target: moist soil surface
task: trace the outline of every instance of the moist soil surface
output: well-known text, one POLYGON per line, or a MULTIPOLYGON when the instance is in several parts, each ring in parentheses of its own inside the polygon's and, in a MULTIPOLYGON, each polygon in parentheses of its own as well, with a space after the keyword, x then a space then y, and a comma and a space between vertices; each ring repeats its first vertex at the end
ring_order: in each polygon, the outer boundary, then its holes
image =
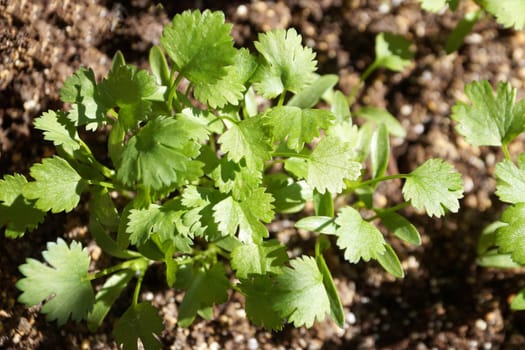
MULTIPOLYGON (((416 54, 412 65, 400 73, 381 70, 373 74, 359 94, 355 108, 363 105, 384 107, 397 117, 407 131, 406 139, 392 139, 393 166, 390 172, 409 172, 429 158, 440 157, 450 162, 464 175, 465 193, 460 211, 440 219, 430 218, 406 208, 403 213, 416 225, 422 236, 421 246, 409 246, 391 236, 387 237, 399 256, 406 273, 405 279, 394 279, 373 262, 353 265, 345 262, 340 252, 334 250, 327 259, 344 306, 346 322, 342 330, 330 321, 318 322, 311 329, 286 327, 280 332, 269 332, 251 325, 246 319, 241 296, 232 292, 227 303, 216 307, 214 321, 197 320, 189 329, 177 327, 177 308, 183 294, 166 287, 161 271, 148 271, 141 296, 142 300, 149 300, 160 310, 166 328, 160 336, 164 349, 188 349, 525 349, 525 313, 510 311, 509 303, 515 293, 525 286, 524 271, 483 268, 476 265, 476 243, 483 228, 497 218, 502 208, 494 194, 494 165, 502 156, 496 148, 470 148, 455 131, 450 117, 451 107, 457 99, 464 99, 463 86, 473 80, 508 81, 522 93, 525 89, 525 33, 501 28, 492 18, 482 18, 457 52, 447 55, 443 47, 447 36, 464 13, 473 9, 466 0, 455 13, 433 14, 423 11, 414 0, 294 0, 270 2, 258 1, 162 1, 156 4, 145 0, 118 2, 98 0, 60 1, 47 0, 17 1, 0 0, 0 175, 16 172, 27 174, 30 165, 53 153, 53 148, 31 124, 45 110, 62 108, 58 93, 66 78, 81 66, 92 67, 99 80, 109 69, 111 57, 120 49, 129 62, 145 68, 149 47, 158 43, 163 27, 176 13, 192 8, 223 10, 233 26, 236 44, 250 46, 257 33, 275 28, 295 27, 303 36, 304 43, 315 49, 321 72, 339 74, 341 90, 348 94, 374 56, 374 38, 378 32, 391 32, 403 35, 412 41, 416 54)), ((17 240, 6 239, 0 232, 0 349, 117 349, 111 334, 112 325, 125 308, 133 292, 124 293, 99 329, 90 334, 85 323, 69 323, 62 327, 45 321, 37 307, 29 309, 16 301, 19 293, 14 284, 21 276, 17 267, 29 257, 39 259, 46 243, 60 237, 79 240, 90 248, 92 255, 98 252, 88 233, 86 208, 82 206, 72 213, 49 215, 39 229, 17 240)), ((313 241, 311 235, 295 231, 289 219, 278 219, 268 227, 272 234, 295 250, 311 252, 313 241)), ((400 182, 392 181, 381 186, 379 199, 390 205, 400 202, 400 182)), ((99 144, 102 156, 105 135, 85 134, 92 144, 99 144)), ((514 155, 522 149, 522 140, 510 146, 514 155)))

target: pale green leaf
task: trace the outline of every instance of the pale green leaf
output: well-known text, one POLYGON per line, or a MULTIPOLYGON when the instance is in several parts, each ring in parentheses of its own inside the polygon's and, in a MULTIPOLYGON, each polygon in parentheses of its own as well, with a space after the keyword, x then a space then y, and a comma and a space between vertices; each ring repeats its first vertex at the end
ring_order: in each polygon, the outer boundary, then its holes
POLYGON ((419 210, 425 209, 428 215, 439 217, 445 215, 445 208, 453 212, 457 212, 459 208, 459 199, 463 197, 463 187, 461 175, 449 164, 440 159, 430 159, 411 173, 407 175, 405 183, 402 190, 405 200, 410 201, 413 206, 419 210))
POLYGON ((233 198, 237 200, 245 200, 251 193, 255 189, 262 183, 262 175, 260 171, 256 171, 246 166, 243 159, 240 164, 229 160, 223 156, 212 171, 207 174, 214 180, 216 185, 222 193, 228 193, 231 191, 233 198))
POLYGON ((525 289, 522 289, 513 299, 510 306, 512 310, 525 310, 525 289))
POLYGON ((414 53, 410 50, 411 42, 403 37, 402 36, 390 33, 381 33, 376 36, 375 47, 375 51, 376 57, 374 62, 374 66, 383 67, 395 71, 401 71, 409 65, 414 55, 414 53))
POLYGON ((335 222, 339 227, 335 233, 338 238, 337 243, 338 247, 345 250, 344 256, 346 260, 352 263, 357 263, 361 259, 368 261, 372 258, 377 260, 379 255, 383 254, 385 250, 385 242, 382 234, 374 225, 364 220, 358 211, 351 207, 345 207, 340 210, 335 222))
POLYGON ((321 193, 328 191, 332 193, 340 193, 345 186, 344 179, 355 180, 360 176, 361 164, 352 160, 353 153, 348 144, 344 143, 334 136, 326 136, 319 142, 307 161, 308 165, 307 176, 306 181, 311 187, 316 189, 321 193))
POLYGON ((525 99, 515 104, 516 90, 508 83, 500 82, 497 87, 496 95, 494 95, 492 87, 488 81, 475 81, 465 86, 465 92, 471 103, 457 102, 452 109, 452 119, 458 122, 457 131, 465 137, 467 142, 476 146, 488 145, 497 146, 510 142, 519 134, 525 130, 525 99))
POLYGON ((390 134, 394 136, 404 138, 406 135, 406 130, 402 126, 400 122, 390 113, 386 110, 381 108, 373 107, 363 107, 356 111, 354 114, 365 119, 379 124, 383 123, 387 128, 390 134))
POLYGON ((326 216, 309 216, 301 219, 296 222, 295 227, 301 229, 309 231, 322 233, 325 234, 335 234, 337 228, 334 218, 326 216))
POLYGON ((388 132, 385 124, 379 124, 378 128, 374 132, 371 142, 370 152, 371 166, 372 178, 377 178, 382 177, 385 173, 388 164, 390 153, 390 142, 388 132))
POLYGON ((227 75, 227 66, 233 65, 236 51, 233 45, 233 39, 230 34, 232 25, 225 22, 224 14, 218 11, 214 12, 206 10, 202 13, 198 10, 192 11, 188 10, 175 15, 171 24, 166 26, 160 41, 166 52, 173 61, 174 68, 197 87, 215 83, 227 75))
POLYGON ((286 91, 297 93, 312 83, 315 78, 314 73, 316 69, 315 53, 308 47, 302 46, 302 37, 292 28, 287 30, 281 29, 259 34, 258 39, 254 44, 256 48, 263 57, 261 65, 259 66, 254 78, 254 87, 256 91, 268 98, 276 97, 286 91))
POLYGON ((290 261, 291 267, 285 267, 282 274, 276 276, 276 284, 274 289, 275 299, 274 308, 282 318, 286 319, 296 327, 306 326, 311 327, 316 320, 320 321, 324 320, 326 314, 331 312, 329 297, 323 283, 323 276, 318 267, 315 259, 307 256, 303 256, 290 261))
POLYGON ((512 27, 517 30, 525 29, 525 2, 521 0, 480 0, 479 3, 484 7, 486 11, 490 13, 496 17, 497 22, 501 24, 506 27, 512 27))
POLYGON ((54 213, 62 211, 68 212, 77 206, 80 200, 80 194, 87 188, 87 183, 67 161, 60 157, 54 156, 54 157, 45 159, 40 163, 33 165, 30 170, 31 176, 36 180, 28 183, 24 186, 23 193, 24 197, 29 199, 36 200, 35 207, 46 212, 50 210, 54 213))
POLYGON ((38 261, 30 258, 19 268, 24 277, 17 282, 16 287, 23 292, 18 300, 28 306, 34 306, 44 301, 41 312, 47 315, 49 321, 57 320, 59 325, 63 325, 71 316, 72 320, 79 321, 86 318, 95 301, 95 296, 90 282, 87 277, 90 261, 87 249, 83 249, 80 243, 73 241, 69 247, 62 239, 58 239, 56 243, 48 242, 47 249, 42 254, 47 264, 38 261))
POLYGON ((284 265, 288 260, 285 246, 281 245, 277 240, 273 239, 264 241, 258 244, 241 244, 234 249, 231 254, 231 265, 234 270, 236 270, 236 276, 239 278, 247 278, 253 274, 257 274, 264 275, 268 273, 280 274, 284 265))
POLYGON ((238 237, 241 242, 248 243, 259 243, 264 238, 268 236, 268 231, 262 222, 270 222, 274 216, 272 201, 273 203, 273 197, 269 194, 265 192, 264 188, 258 188, 251 193, 245 200, 239 201, 230 196, 221 201, 213 207, 214 215, 215 220, 218 224, 219 231, 224 235, 234 235, 238 232, 238 237))
POLYGON ((383 254, 377 255, 377 260, 382 267, 388 272, 392 275, 397 278, 404 278, 404 272, 401 264, 398 257, 393 249, 389 244, 385 243, 385 250, 383 254))
POLYGON ((273 132, 274 136, 277 141, 287 141, 287 146, 291 149, 300 152, 306 143, 311 142, 314 138, 319 136, 319 129, 327 129, 335 118, 329 110, 301 108, 288 106, 282 106, 274 108, 267 113, 265 123, 273 128, 273 132))
POLYGON ((428 11, 434 12, 438 12, 444 9, 447 4, 450 0, 419 0, 422 8, 428 11))
POLYGON ((244 120, 237 124, 233 124, 230 129, 225 132, 218 140, 222 152, 227 154, 228 159, 238 163, 244 158, 248 167, 253 170, 260 171, 265 161, 271 159, 271 148, 268 134, 261 117, 255 117, 244 120))
POLYGON ((496 195, 504 202, 512 203, 525 202, 525 164, 519 164, 519 169, 511 160, 504 160, 496 165, 495 177, 497 181, 496 188, 496 195))
POLYGON ((525 264, 525 246, 523 243, 525 240, 525 203, 519 203, 506 209, 502 214, 501 221, 507 225, 500 227, 496 232, 496 243, 499 248, 499 252, 512 254, 512 260, 523 265, 525 264))
POLYGON ((328 74, 316 78, 316 80, 309 86, 295 95, 287 102, 287 106, 290 106, 302 108, 310 108, 316 105, 319 101, 325 92, 333 88, 338 81, 338 75, 328 74))
POLYGON ((44 139, 52 142, 57 147, 61 146, 66 153, 71 156, 80 149, 80 139, 76 130, 69 120, 60 112, 49 111, 44 113, 39 118, 35 119, 34 125, 36 129, 42 130, 44 135, 44 139))

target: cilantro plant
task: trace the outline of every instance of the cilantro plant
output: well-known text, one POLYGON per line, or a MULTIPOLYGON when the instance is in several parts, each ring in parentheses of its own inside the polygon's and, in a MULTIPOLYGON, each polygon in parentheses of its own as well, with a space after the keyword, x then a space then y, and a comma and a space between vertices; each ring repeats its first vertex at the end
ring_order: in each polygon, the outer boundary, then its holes
MULTIPOLYGON (((475 146, 496 146, 501 147, 505 158, 497 164, 495 173, 496 181, 496 194, 501 201, 508 204, 500 219, 487 227, 484 231, 478 243, 479 265, 503 268, 512 268, 525 266, 525 153, 520 154, 513 158, 509 151, 508 145, 515 140, 518 135, 525 131, 525 100, 516 101, 516 90, 508 83, 499 83, 495 92, 487 80, 466 85, 465 91, 470 103, 458 102, 453 108, 452 118, 458 122, 457 131, 464 136, 467 142, 475 146)), ((511 303, 511 309, 521 310, 525 308, 525 288, 518 293, 511 303)))
MULTIPOLYGON (((133 296, 129 306, 114 326, 113 336, 125 348, 136 349, 138 339, 148 349, 159 349, 162 320, 157 310, 148 302, 139 300, 143 279, 152 264, 164 267, 167 287, 186 292, 178 310, 178 325, 190 326, 197 316, 212 319, 214 305, 227 302, 229 289, 244 295, 247 317, 255 324, 272 330, 281 329, 285 322, 308 327, 328 314, 340 327, 344 323, 343 309, 324 255, 340 252, 349 263, 376 260, 392 275, 403 278, 404 273, 398 258, 378 224, 408 243, 419 244, 421 239, 415 227, 397 211, 410 204, 432 216, 440 217, 448 210, 455 212, 462 194, 462 179, 452 166, 439 159, 431 159, 409 174, 387 174, 390 134, 403 138, 404 132, 397 120, 385 110, 364 107, 356 113, 365 121, 360 127, 352 122, 348 97, 332 88, 338 83, 335 75, 318 76, 315 55, 294 29, 272 31, 259 35, 254 52, 233 46, 231 27, 220 12, 187 11, 177 15, 162 33, 161 47, 152 47, 149 57, 150 71, 126 64, 123 56, 117 52, 107 77, 97 82, 92 70, 83 67, 66 81, 60 98, 69 105, 68 111, 47 111, 34 124, 57 149, 57 154, 31 167, 29 179, 19 174, 7 175, 0 181, 0 212, 6 236, 16 238, 38 226, 47 213, 70 212, 88 200, 90 235, 115 264, 92 272, 90 254, 79 242, 51 241, 43 253, 44 262, 30 259, 19 268, 23 276, 18 282, 20 301, 30 306, 43 303, 41 310, 50 321, 87 320, 90 330, 97 329, 122 291, 135 279, 133 296), (298 228, 309 231, 316 242, 312 255, 295 256, 269 232, 265 224, 292 213, 298 228), (372 200, 380 182, 404 178, 402 192, 406 202, 379 208, 372 200), (107 157, 97 159, 77 131, 84 128, 91 132, 107 131, 107 157), (334 241, 339 249, 329 249, 334 241)), ((375 62, 362 78, 379 68, 400 70, 410 62, 406 54, 407 42, 387 34, 378 36, 375 62)))
MULTIPOLYGON (((470 32, 479 19, 486 15, 490 15, 494 17, 498 23, 506 28, 512 28, 519 30, 525 28, 525 2, 521 0, 473 0, 479 7, 477 10, 466 13, 449 36, 446 43, 445 48, 448 54, 455 51, 463 44, 464 39, 470 32)), ((439 12, 443 10, 448 6, 451 10, 455 11, 458 7, 460 0, 419 0, 423 9, 434 12, 439 12)))

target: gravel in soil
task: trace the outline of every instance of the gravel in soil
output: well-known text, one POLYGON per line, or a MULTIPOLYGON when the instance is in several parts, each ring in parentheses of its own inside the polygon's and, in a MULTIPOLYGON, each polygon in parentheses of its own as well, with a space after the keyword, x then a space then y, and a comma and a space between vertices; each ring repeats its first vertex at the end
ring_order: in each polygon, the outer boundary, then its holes
MULTIPOLYGON (((315 49, 322 72, 339 74, 341 90, 348 93, 358 80, 359 75, 373 59, 375 34, 385 31, 401 34, 413 41, 416 52, 414 63, 401 73, 380 71, 369 78, 358 99, 358 104, 385 107, 400 120, 408 134, 405 140, 393 140, 393 155, 399 172, 409 172, 428 158, 441 157, 451 162, 464 176, 466 191, 460 212, 441 219, 430 219, 408 209, 404 212, 423 234, 423 244, 418 247, 407 246, 393 237, 387 237, 399 255, 406 273, 405 280, 395 280, 374 263, 349 265, 335 249, 327 258, 344 306, 346 322, 342 330, 329 321, 319 322, 311 329, 285 327, 283 331, 270 333, 249 324, 246 319, 241 295, 231 293, 228 303, 215 307, 215 320, 208 322, 198 320, 188 329, 177 327, 177 306, 183 295, 163 286, 162 272, 154 270, 148 274, 141 298, 152 302, 161 311, 165 327, 161 340, 165 348, 182 349, 525 349, 525 318, 523 313, 509 311, 509 300, 525 283, 522 270, 506 271, 481 268, 476 265, 476 241, 483 227, 496 218, 502 207, 493 195, 495 184, 490 178, 501 154, 489 147, 470 148, 454 131, 449 110, 456 100, 464 98, 463 85, 477 79, 510 81, 522 94, 525 90, 525 33, 501 29, 489 17, 480 21, 458 52, 446 56, 442 47, 447 35, 470 5, 467 1, 457 13, 432 14, 422 11, 415 1, 385 0, 191 1, 161 1, 157 5, 145 0, 118 2, 98 0, 63 1, 31 0, 12 1, 0 0, 0 46, 2 54, 0 65, 0 171, 2 175, 16 171, 26 174, 30 165, 54 151, 32 127, 32 120, 44 110, 61 108, 57 90, 80 65, 92 67, 99 78, 108 70, 112 56, 119 48, 130 63, 145 67, 149 47, 158 42, 164 24, 177 13, 187 8, 211 8, 225 11, 227 19, 234 23, 233 34, 238 45, 250 45, 259 31, 294 26, 303 36, 304 42, 315 49)), ((111 325, 124 309, 130 295, 123 295, 100 329, 90 334, 85 324, 69 323, 61 328, 45 321, 36 308, 28 309, 15 301, 19 293, 14 285, 20 276, 17 267, 28 257, 39 258, 46 242, 61 236, 82 240, 95 258, 99 252, 88 236, 85 208, 80 208, 71 215, 50 215, 39 229, 14 242, 0 235, 0 349, 103 349, 116 348, 111 336, 111 325)), ((297 251, 312 245, 310 235, 296 232, 284 220, 271 228, 275 235, 297 251)), ((381 200, 387 205, 399 200, 399 183, 394 181, 382 187, 381 200)), ((522 151, 522 141, 512 145, 512 152, 522 151)))

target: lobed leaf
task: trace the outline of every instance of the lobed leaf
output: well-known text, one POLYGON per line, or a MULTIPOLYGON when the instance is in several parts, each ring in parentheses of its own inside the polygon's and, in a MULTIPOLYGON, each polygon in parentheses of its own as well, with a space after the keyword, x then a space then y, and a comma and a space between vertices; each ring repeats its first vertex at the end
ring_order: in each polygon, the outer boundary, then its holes
POLYGON ((193 159, 199 155, 200 145, 193 140, 195 134, 194 130, 183 129, 181 123, 174 119, 160 117, 150 121, 135 135, 131 138, 125 146, 120 157, 120 165, 116 174, 117 179, 126 185, 131 186, 141 184, 154 190, 158 190, 175 185, 180 185, 197 178, 202 174, 201 168, 203 164, 193 159))
POLYGON ((506 27, 512 27, 517 30, 525 29, 525 2, 518 0, 508 0, 504 1, 492 0, 480 0, 479 2, 484 8, 488 12, 494 15, 499 23, 506 27))
POLYGON ((525 247, 523 243, 525 240, 525 203, 519 203, 506 209, 502 214, 501 221, 507 225, 498 228, 496 232, 496 243, 499 248, 499 253, 509 253, 514 261, 522 265, 525 265, 525 247))
POLYGON ((236 277, 244 279, 254 274, 265 275, 269 273, 278 274, 282 271, 284 264, 288 261, 288 257, 286 253, 286 247, 280 244, 278 240, 273 239, 271 240, 267 240, 257 244, 241 244, 234 249, 231 254, 231 265, 234 270, 236 270, 236 277))
POLYGON ((78 173, 66 160, 58 156, 45 159, 40 163, 33 165, 30 170, 31 176, 36 180, 25 184, 23 191, 24 197, 32 200, 36 200, 35 207, 43 211, 51 211, 55 213, 63 211, 69 212, 77 206, 80 200, 80 195, 87 186, 87 182, 78 173))
POLYGON ((69 155, 73 157, 75 152, 81 149, 81 141, 76 130, 72 124, 65 116, 62 112, 47 111, 43 113, 40 117, 35 119, 34 125, 36 129, 42 130, 44 135, 44 139, 52 142, 57 147, 61 147, 69 155))
POLYGON ((271 98, 275 97, 287 91, 298 93, 313 82, 315 78, 314 73, 316 69, 315 53, 311 49, 302 45, 302 37, 297 33, 295 29, 291 28, 287 30, 281 29, 259 34, 258 39, 254 44, 257 50, 261 54, 263 58, 254 77, 254 87, 257 92, 261 93, 264 97, 271 98))
POLYGON ((401 71, 410 64, 414 54, 410 49, 411 43, 410 41, 399 35, 388 33, 381 33, 376 36, 375 47, 375 51, 376 57, 374 63, 375 66, 382 67, 395 71, 401 71))
POLYGON ((307 161, 307 175, 306 180, 309 185, 314 188, 322 194, 326 191, 333 193, 340 193, 345 186, 344 179, 355 180, 360 176, 361 164, 352 159, 353 152, 348 144, 344 143, 338 138, 334 136, 326 136, 319 142, 307 161))
POLYGON ((340 211, 335 221, 339 227, 334 234, 338 237, 337 242, 338 247, 345 250, 344 256, 346 260, 352 263, 357 263, 361 259, 368 262, 371 258, 376 259, 385 252, 385 242, 382 234, 376 227, 362 218, 358 211, 351 207, 343 207, 340 211))
POLYGON ((503 160, 496 165, 495 177, 497 182, 496 187, 496 193, 502 202, 514 203, 525 202, 525 160, 522 156, 518 162, 518 168, 511 160, 503 160))
POLYGON ((451 165, 440 159, 430 159, 411 173, 407 175, 406 181, 403 187, 402 191, 404 198, 412 204, 416 209, 421 210, 425 209, 428 215, 439 217, 445 214, 445 208, 456 213, 459 208, 459 199, 463 197, 463 188, 461 176, 451 165))
POLYGON ((18 300, 28 306, 33 306, 45 301, 41 312, 47 315, 49 321, 57 320, 59 325, 64 325, 69 318, 78 321, 86 318, 89 311, 93 308, 95 297, 91 284, 88 278, 88 271, 90 259, 86 248, 82 249, 81 243, 73 242, 68 246, 60 237, 56 243, 48 242, 47 249, 42 254, 47 264, 28 258, 25 263, 18 268, 25 277, 19 280, 16 285, 22 292, 18 300))
POLYGON ((161 343, 157 337, 162 332, 163 328, 162 318, 158 315, 158 310, 148 302, 139 303, 131 305, 115 324, 112 333, 115 338, 118 345, 122 345, 124 350, 138 350, 138 341, 139 339, 145 349, 161 349, 161 343))
POLYGON ((452 109, 452 119, 458 122, 456 128, 459 133, 465 137, 467 142, 476 146, 489 145, 498 146, 509 143, 519 134, 525 130, 525 99, 515 103, 516 91, 509 83, 499 83, 495 95, 489 82, 485 81, 479 82, 475 81, 465 86, 465 92, 471 103, 458 102, 452 109))
POLYGON ((27 183, 26 178, 18 173, 13 175, 6 175, 0 182, 0 227, 5 226, 5 236, 11 238, 17 238, 22 237, 27 230, 34 230, 44 220, 45 212, 34 207, 34 205, 23 196, 23 189, 27 183))

